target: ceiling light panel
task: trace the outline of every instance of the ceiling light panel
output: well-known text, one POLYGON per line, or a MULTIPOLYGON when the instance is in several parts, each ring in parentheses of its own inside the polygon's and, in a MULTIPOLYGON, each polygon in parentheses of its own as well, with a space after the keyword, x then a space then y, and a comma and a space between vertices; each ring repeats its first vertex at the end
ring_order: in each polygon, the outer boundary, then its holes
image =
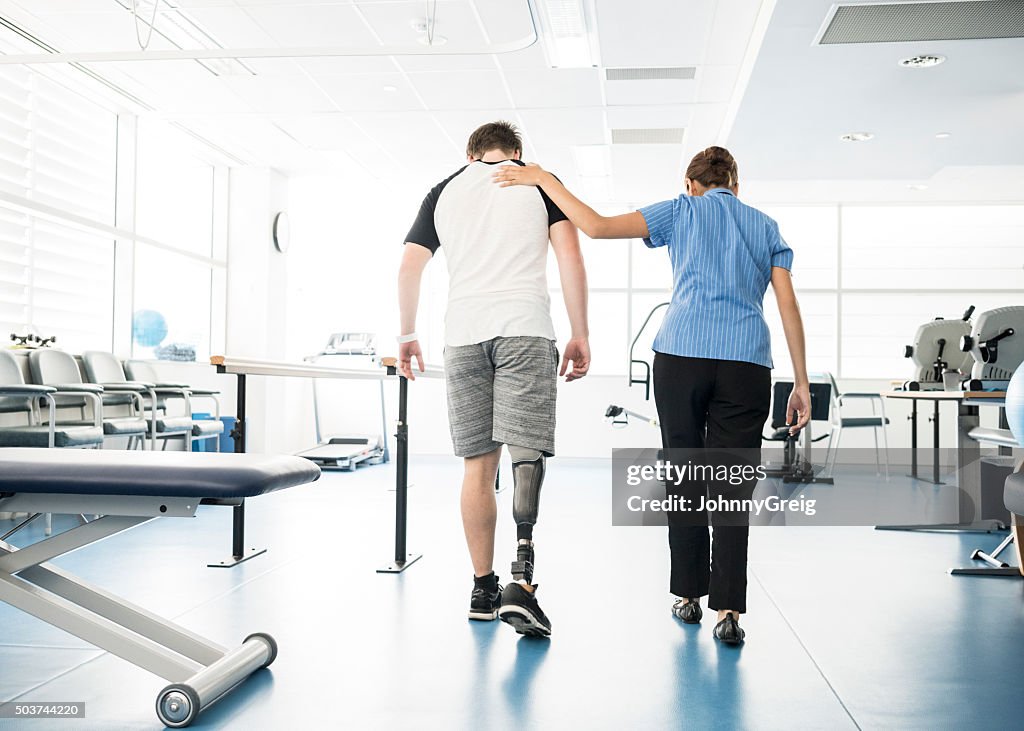
POLYGON ((598 62, 597 39, 593 21, 594 13, 590 0, 537 0, 540 9, 544 43, 550 66, 557 68, 584 68, 596 66, 598 62))

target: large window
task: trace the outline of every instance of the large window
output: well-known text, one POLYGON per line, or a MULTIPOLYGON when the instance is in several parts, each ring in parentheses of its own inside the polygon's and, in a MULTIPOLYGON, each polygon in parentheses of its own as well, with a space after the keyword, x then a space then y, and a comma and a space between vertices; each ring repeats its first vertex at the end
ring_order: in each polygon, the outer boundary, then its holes
POLYGON ((224 240, 216 240, 214 223, 216 206, 227 207, 216 185, 215 167, 201 157, 199 143, 182 131, 160 120, 141 118, 137 127, 135 209, 135 228, 139 238, 135 246, 132 352, 135 357, 175 360, 204 360, 211 352, 211 313, 223 311, 224 240))
POLYGON ((0 66, 0 334, 32 330, 44 337, 56 336, 58 344, 65 349, 109 348, 112 342, 114 249, 113 236, 101 230, 113 224, 115 209, 117 116, 51 79, 19 66, 0 66))
MULTIPOLYGON (((970 304, 981 310, 1024 302, 1024 205, 758 205, 779 222, 782 234, 795 251, 794 278, 805 324, 808 366, 812 372, 827 371, 846 378, 890 378, 911 377, 903 351, 919 325, 936 317, 959 317, 970 304)), ((640 242, 590 241, 581 236, 591 287, 591 333, 595 375, 624 375, 628 368, 627 350, 651 309, 670 298, 671 268, 665 249, 650 250, 640 242)), ((775 301, 769 288, 763 305, 772 336, 774 365, 781 375, 791 372, 790 359, 775 301)), ((563 342, 569 333, 553 256, 548 273, 556 331, 563 342)), ((635 347, 639 357, 649 358, 651 345, 664 313, 663 309, 656 313, 635 347)))

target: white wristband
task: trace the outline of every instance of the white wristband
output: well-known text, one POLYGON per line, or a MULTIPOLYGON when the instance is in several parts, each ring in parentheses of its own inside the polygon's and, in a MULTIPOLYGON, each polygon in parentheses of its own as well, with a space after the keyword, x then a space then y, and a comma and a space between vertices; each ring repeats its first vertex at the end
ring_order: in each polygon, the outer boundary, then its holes
POLYGON ((404 335, 398 336, 396 339, 397 343, 402 344, 413 342, 418 340, 418 336, 415 332, 404 335))

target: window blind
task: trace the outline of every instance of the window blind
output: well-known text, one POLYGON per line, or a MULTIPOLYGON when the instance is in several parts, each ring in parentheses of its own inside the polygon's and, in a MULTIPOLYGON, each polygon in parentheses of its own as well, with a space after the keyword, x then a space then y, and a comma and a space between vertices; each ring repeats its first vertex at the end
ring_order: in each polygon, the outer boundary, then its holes
MULTIPOLYGON (((0 190, 19 199, 44 204, 63 212, 109 225, 113 225, 116 185, 116 116, 63 85, 36 72, 17 66, 0 66, 0 190)), ((109 347, 112 339, 114 249, 112 239, 53 217, 41 217, 13 203, 0 203, 0 334, 22 330, 29 324, 42 336, 57 335, 60 346, 71 349, 109 347)))

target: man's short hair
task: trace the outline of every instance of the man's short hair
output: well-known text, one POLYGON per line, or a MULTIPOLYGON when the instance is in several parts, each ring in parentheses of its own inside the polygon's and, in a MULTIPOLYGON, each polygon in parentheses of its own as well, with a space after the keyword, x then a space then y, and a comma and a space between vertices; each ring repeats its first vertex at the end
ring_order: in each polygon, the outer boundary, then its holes
POLYGON ((478 160, 490 150, 499 149, 507 153, 514 154, 522 152, 522 140, 518 130, 512 123, 505 121, 497 121, 482 125, 470 135, 467 145, 467 155, 478 160))

